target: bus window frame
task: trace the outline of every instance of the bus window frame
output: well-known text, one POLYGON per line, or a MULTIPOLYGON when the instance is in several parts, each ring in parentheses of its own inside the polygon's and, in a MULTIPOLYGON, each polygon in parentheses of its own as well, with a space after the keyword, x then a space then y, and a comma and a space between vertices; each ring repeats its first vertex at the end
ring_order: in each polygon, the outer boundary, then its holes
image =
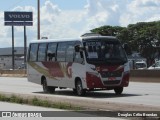
POLYGON ((65 57, 65 62, 74 62, 75 54, 74 45, 75 47, 75 42, 73 41, 71 41, 67 43, 67 46, 65 52, 66 50, 65 57), (70 44, 71 45, 73 46, 73 56, 71 57, 73 57, 72 61, 67 61, 67 50, 70 44))
POLYGON ((57 60, 57 54, 58 42, 49 42, 47 43, 46 54, 46 61, 49 62, 56 62, 57 60), (54 57, 55 59, 50 61, 49 59, 48 61, 48 52, 49 44, 55 44, 56 46, 56 48, 54 52, 55 52, 55 56, 54 57))
MULTIPOLYGON (((64 42, 57 42, 58 46, 57 44, 57 48, 56 52, 57 56, 56 55, 57 59, 57 62, 66 62, 66 50, 67 46, 66 46, 65 47, 65 51, 63 51, 65 55, 64 55, 63 59, 65 60, 58 60, 59 58, 58 53, 59 47, 61 44, 65 44, 65 45, 67 44, 64 42)), ((62 59, 61 57, 60 59, 62 59)))
POLYGON ((37 62, 38 54, 38 47, 39 47, 38 43, 31 43, 29 47, 29 52, 28 61, 31 62, 37 62), (37 45, 36 55, 36 59, 35 60, 31 60, 31 53, 32 45, 35 45, 33 44, 37 45))
POLYGON ((49 43, 45 42, 43 43, 38 43, 37 58, 37 62, 47 61, 46 60, 46 56, 47 44, 49 43), (43 45, 41 44, 45 44, 45 50, 44 54, 45 54, 44 60, 39 60, 39 51, 40 45, 43 45))

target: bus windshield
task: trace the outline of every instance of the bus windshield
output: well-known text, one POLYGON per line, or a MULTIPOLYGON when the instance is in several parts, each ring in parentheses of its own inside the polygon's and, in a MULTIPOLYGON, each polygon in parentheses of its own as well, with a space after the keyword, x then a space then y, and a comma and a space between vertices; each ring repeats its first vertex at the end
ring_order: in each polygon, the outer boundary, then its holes
POLYGON ((99 40, 92 40, 84 41, 83 43, 85 50, 86 59, 88 63, 106 64, 110 64, 108 65, 115 64, 123 64, 127 62, 127 58, 124 50, 121 45, 121 43, 117 40, 107 40, 103 39, 101 40, 97 39, 99 40))

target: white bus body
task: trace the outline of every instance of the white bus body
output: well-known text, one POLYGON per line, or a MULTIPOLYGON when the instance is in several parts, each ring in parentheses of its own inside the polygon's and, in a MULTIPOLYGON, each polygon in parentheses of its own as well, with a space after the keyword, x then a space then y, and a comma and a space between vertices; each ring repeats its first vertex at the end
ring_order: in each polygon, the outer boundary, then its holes
POLYGON ((88 36, 76 39, 53 40, 49 39, 32 41, 29 46, 28 55, 28 62, 27 66, 28 70, 28 81, 36 83, 42 85, 44 92, 49 92, 53 93, 57 87, 64 88, 71 88, 79 95, 84 95, 87 90, 106 89, 110 90, 114 89, 116 94, 121 94, 123 90, 123 87, 127 87, 129 83, 129 75, 130 71, 129 68, 129 64, 124 50, 121 44, 117 39, 113 37, 101 36, 88 36), (108 52, 112 52, 109 57, 108 52))

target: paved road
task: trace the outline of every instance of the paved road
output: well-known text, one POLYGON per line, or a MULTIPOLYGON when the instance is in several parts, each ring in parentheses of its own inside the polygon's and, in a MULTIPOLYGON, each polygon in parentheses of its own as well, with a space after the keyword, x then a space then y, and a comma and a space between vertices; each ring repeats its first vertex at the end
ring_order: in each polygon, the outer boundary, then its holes
MULTIPOLYGON (((119 96, 114 95, 114 91, 104 91, 94 92, 90 92, 85 96, 87 97, 79 97, 74 95, 72 91, 73 90, 68 89, 64 90, 56 90, 56 93, 51 95, 52 94, 43 94, 42 87, 39 85, 32 83, 28 82, 26 78, 20 78, 4 77, 0 77, 0 92, 8 92, 25 94, 29 94, 42 96, 49 97, 56 97, 62 99, 64 99, 64 101, 71 100, 69 99, 83 101, 85 102, 90 101, 97 103, 100 102, 104 103, 105 102, 106 104, 111 102, 120 103, 123 107, 123 104, 140 105, 140 107, 137 109, 140 110, 141 106, 141 105, 146 106, 158 107, 157 108, 159 111, 160 109, 160 83, 146 83, 130 82, 130 83, 129 87, 125 88, 123 94, 119 96)), ((104 105, 102 103, 102 109, 104 105)), ((119 104, 113 104, 116 106, 119 104)), ((150 109, 153 110, 154 110, 154 108, 150 109)), ((133 106, 128 106, 131 107, 133 106)))

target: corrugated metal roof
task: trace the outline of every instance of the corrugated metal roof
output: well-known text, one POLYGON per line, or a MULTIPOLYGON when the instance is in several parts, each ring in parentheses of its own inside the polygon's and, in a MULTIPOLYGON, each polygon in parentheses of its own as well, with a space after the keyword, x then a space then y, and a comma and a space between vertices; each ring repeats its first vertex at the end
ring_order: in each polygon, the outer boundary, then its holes
MULTIPOLYGON (((7 47, 9 48, 0 48, 0 56, 7 56, 12 55, 12 47, 7 47)), ((14 54, 17 55, 24 55, 24 48, 22 47, 15 47, 14 50, 15 51, 14 54)))

